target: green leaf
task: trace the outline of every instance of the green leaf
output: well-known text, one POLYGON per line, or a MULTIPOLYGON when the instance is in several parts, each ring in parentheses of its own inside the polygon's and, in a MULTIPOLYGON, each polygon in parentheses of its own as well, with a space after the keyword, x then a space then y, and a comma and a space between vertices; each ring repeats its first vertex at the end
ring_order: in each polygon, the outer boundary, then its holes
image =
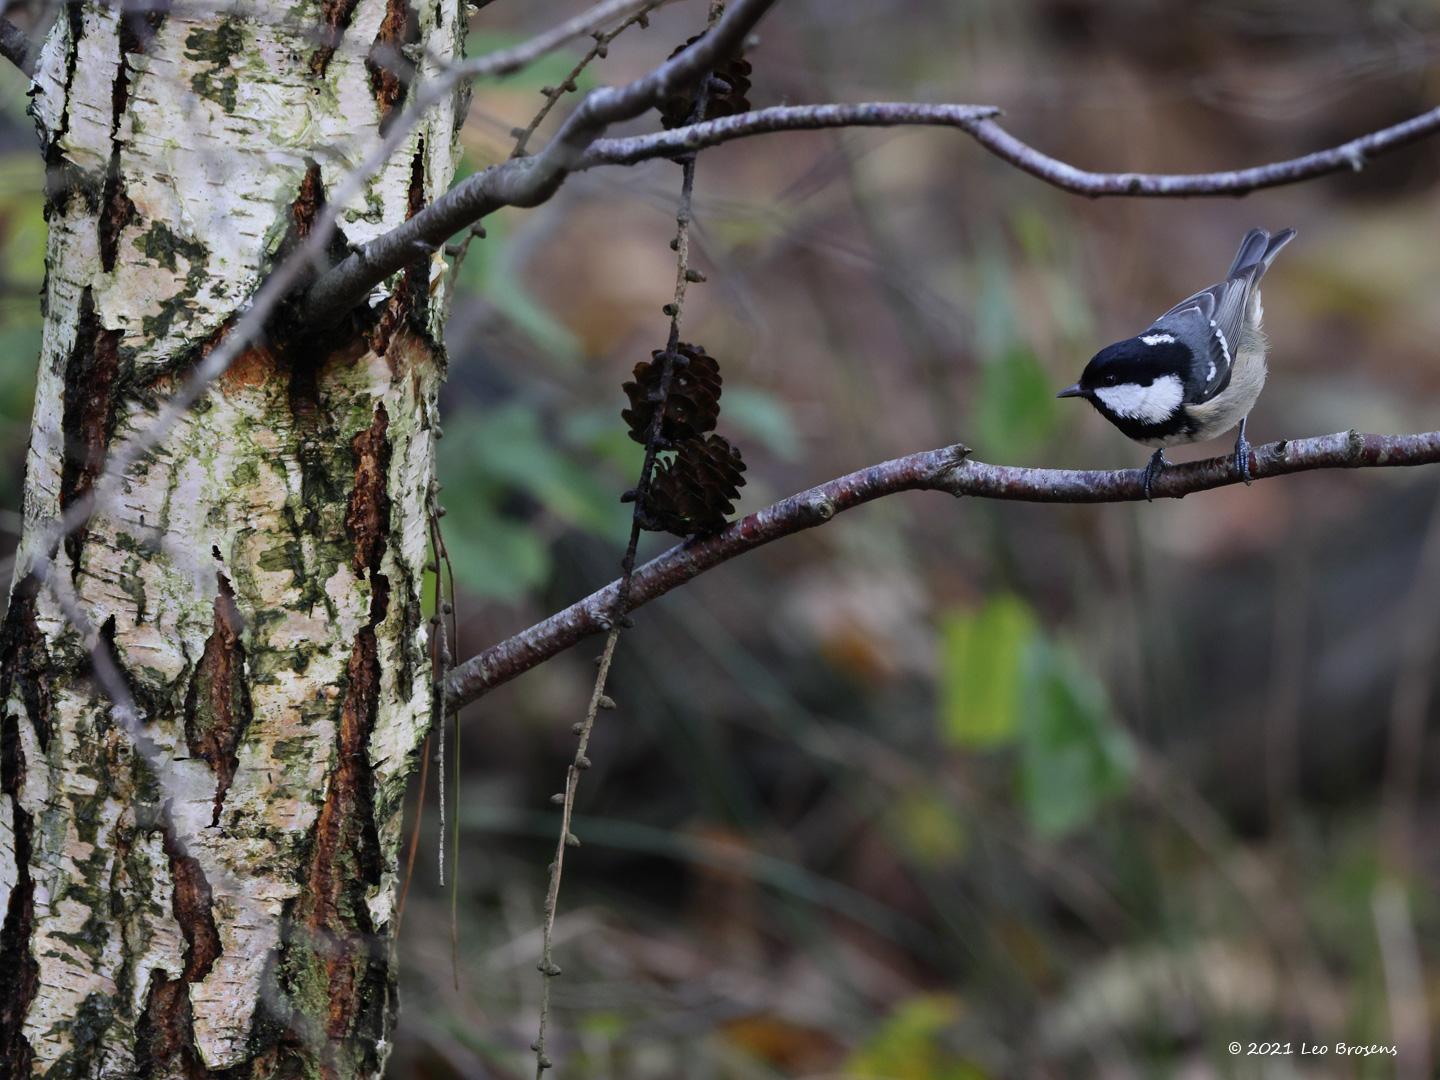
POLYGON ((583 350, 578 339, 563 322, 529 292, 514 267, 506 258, 506 240, 511 227, 509 215, 497 214, 486 218, 487 238, 472 240, 458 280, 458 288, 479 297, 524 334, 551 359, 572 369, 578 364, 583 350))
POLYGON ((627 516, 610 484, 551 444, 540 426, 539 418, 531 408, 522 404, 511 404, 480 413, 471 412, 452 419, 447 425, 447 439, 441 443, 441 470, 448 483, 462 485, 467 492, 508 487, 522 491, 568 525, 601 534, 618 535, 627 516))
POLYGON ((462 412, 447 421, 445 438, 439 445, 439 470, 451 490, 464 491, 464 498, 447 500, 444 532, 458 578, 471 592, 511 602, 545 582, 551 569, 548 539, 527 518, 530 510, 510 511, 516 493, 523 494, 554 518, 572 527, 614 538, 623 535, 629 512, 604 474, 551 443, 532 407, 514 402, 491 410, 462 412))
MULTIPOLYGON (((44 217, 44 162, 31 152, 0 155, 0 246, 4 283, 19 290, 32 286, 38 295, 44 275, 47 232, 44 217)), ((38 324, 41 320, 39 304, 29 303, 24 305, 31 313, 28 317, 38 324)))
POLYGON ((561 421, 562 438, 566 446, 574 450, 582 450, 588 459, 605 463, 616 476, 623 478, 625 483, 632 484, 639 473, 644 458, 644 448, 629 437, 627 426, 619 418, 626 399, 617 386, 614 396, 614 403, 570 411, 561 421))
POLYGON ((1058 837, 1090 822, 1105 801, 1126 790, 1135 765, 1135 750, 1126 732, 1113 721, 1102 686, 1079 666, 1071 653, 1039 640, 1031 650, 1026 672, 1018 781, 1021 800, 1033 828, 1043 836, 1058 837))
POLYGON ((536 530, 525 523, 502 517, 483 499, 465 499, 451 504, 445 520, 445 538, 458 583, 478 596, 516 603, 549 577, 551 562, 547 547, 536 530))
POLYGON ((1021 599, 1009 595, 996 597, 977 613, 950 612, 942 619, 940 636, 941 700, 941 730, 951 743, 965 747, 982 747, 1002 744, 1012 739, 1017 729, 1022 698, 1021 679, 1028 650, 1038 635, 1034 615, 1021 599))
POLYGON ((1055 430, 1057 413, 1053 379, 1028 348, 1013 344, 1003 355, 985 362, 982 367, 980 391, 974 421, 977 437, 986 453, 1002 461, 1033 453, 1042 446, 1055 430))

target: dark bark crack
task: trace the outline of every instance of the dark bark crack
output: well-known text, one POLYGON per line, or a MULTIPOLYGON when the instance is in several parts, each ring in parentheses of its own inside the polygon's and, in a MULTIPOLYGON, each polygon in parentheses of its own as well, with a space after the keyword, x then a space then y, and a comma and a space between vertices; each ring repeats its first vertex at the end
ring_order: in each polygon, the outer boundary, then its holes
POLYGON ((388 613, 390 583, 381 572, 390 529, 391 503, 387 489, 390 454, 387 411, 378 405, 371 426, 353 437, 354 482, 344 522, 354 546, 354 567, 368 577, 372 591, 369 619, 356 635, 348 662, 337 734, 336 761, 314 831, 307 869, 307 886, 290 911, 283 967, 296 1014, 288 1037, 293 1040, 320 1025, 324 1040, 320 1074, 328 1078, 340 1078, 379 1068, 375 1044, 385 1032, 393 1010, 394 988, 385 945, 372 921, 365 896, 380 881, 383 863, 374 809, 374 782, 367 751, 380 700, 381 667, 376 629, 388 613))
POLYGON ((203 1080, 214 1075, 205 1065, 193 1041, 193 1012, 189 994, 189 986, 204 979, 223 950, 213 914, 213 892, 198 861, 186 852, 167 813, 162 835, 173 883, 172 910, 187 945, 181 975, 177 980, 157 971, 152 974, 146 1008, 137 1025, 136 1069, 139 1076, 182 1075, 188 1080, 203 1080))
MULTIPOLYGON (((89 492, 102 471, 114 418, 115 386, 120 368, 119 345, 121 331, 104 329, 95 308, 92 290, 88 286, 82 292, 75 338, 65 370, 62 418, 63 447, 59 506, 64 509, 89 492)), ((80 552, 84 543, 86 530, 78 527, 65 537, 65 547, 70 556, 72 575, 78 572, 80 552)))
MULTIPOLYGON (((0 928, 0 969, 6 985, 0 996, 0 1076, 30 1076, 34 1053, 24 1033, 24 1022, 38 989, 39 965, 30 951, 34 924, 34 884, 32 875, 34 825, 32 817, 19 803, 26 766, 19 725, 22 719, 6 706, 0 714, 0 792, 9 797, 17 875, 0 928)), ((37 579, 28 575, 16 583, 0 634, 0 706, 8 703, 17 688, 41 748, 48 747, 50 719, 49 657, 36 621, 37 579)))
MULTIPOLYGON (((429 289, 429 258, 422 255, 410 263, 401 274, 394 290, 386 303, 369 335, 369 346, 378 355, 386 355, 390 343, 397 331, 408 322, 421 334, 425 334, 424 317, 428 303, 429 289)), ((425 206, 425 144, 422 138, 412 159, 411 181, 408 193, 407 220, 420 212, 425 206)))
POLYGON ((252 717, 244 647, 240 639, 244 624, 230 583, 223 574, 217 574, 218 590, 214 603, 213 628, 189 684, 184 705, 186 741, 191 753, 206 761, 217 777, 211 826, 218 826, 224 799, 238 766, 238 747, 252 717))
POLYGON ((317 77, 325 75, 332 57, 352 19, 358 0, 323 0, 320 11, 321 23, 319 34, 321 43, 310 57, 310 72, 317 77))
POLYGON ((136 14, 127 12, 122 19, 120 29, 120 57, 112 89, 111 154, 102 191, 98 227, 102 271, 113 271, 118 252, 119 238, 124 229, 134 218, 136 207, 126 194, 121 162, 122 143, 120 139, 120 129, 129 101, 129 76, 128 55, 142 51, 148 40, 140 35, 149 24, 136 14))
POLYGON ((421 40, 418 15, 406 0, 388 0, 385 14, 366 60, 366 64, 380 114, 380 133, 386 133, 397 107, 403 100, 413 75, 413 66, 403 50, 421 40))

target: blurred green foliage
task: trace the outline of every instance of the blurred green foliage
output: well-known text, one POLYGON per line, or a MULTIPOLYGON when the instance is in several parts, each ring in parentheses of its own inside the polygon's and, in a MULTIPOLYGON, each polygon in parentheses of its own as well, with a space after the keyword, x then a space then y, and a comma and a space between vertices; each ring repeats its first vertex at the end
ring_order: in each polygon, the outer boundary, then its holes
MULTIPOLYGON (((29 435, 29 420, 33 404, 36 364, 41 343, 42 319, 39 298, 45 271, 46 230, 43 215, 44 163, 29 147, 0 156, 0 356, 6 360, 0 364, 0 446, 13 459, 22 457, 29 435)), ((21 499, 21 471, 12 469, 0 474, 0 504, 16 507, 21 499)))
POLYGON ((581 462, 575 450, 558 446, 544 430, 534 409, 518 402, 487 409, 462 412, 446 420, 446 438, 440 443, 439 469, 453 489, 465 493, 463 498, 447 500, 445 537, 459 584, 478 596, 513 602, 522 598, 547 580, 552 565, 545 529, 547 521, 619 539, 625 535, 630 510, 620 504, 614 482, 581 462))
POLYGON ((1018 730, 1022 699, 1022 676, 1028 652, 1040 633, 1030 608, 1016 596, 1003 595, 992 598, 978 612, 952 611, 942 617, 940 628, 941 677, 940 688, 942 732, 955 745, 967 748, 993 747, 1010 743, 1018 730))
MULTIPOLYGON (((558 85, 571 71, 575 63, 575 55, 559 51, 546 54, 505 78, 506 90, 531 91, 538 93, 542 87, 558 85)), ((529 41, 529 36, 473 23, 466 37, 465 52, 468 57, 483 56, 509 49, 529 41)), ((587 70, 576 79, 577 88, 583 93, 595 84, 594 74, 587 70)))
POLYGON ((883 1021, 864 1047, 853 1055, 843 1075, 851 1080, 986 1080, 988 1073, 963 1057, 947 1038, 963 1014, 962 1002, 953 997, 939 994, 918 996, 902 1003, 883 1021))
POLYGON ((785 462, 795 462, 801 458, 801 447, 793 416, 787 404, 774 393, 754 387, 727 384, 722 392, 723 426, 737 435, 743 449, 752 445, 744 440, 746 435, 774 459, 785 462))
POLYGON ((940 730, 952 745, 969 750, 1017 747, 1017 791, 1030 824, 1041 835, 1058 836, 1087 824, 1106 800, 1125 791, 1134 763, 1134 751, 1123 729, 1114 719, 1101 686, 1066 648, 1048 639, 1031 608, 1014 595, 1003 594, 991 598, 977 611, 950 611, 940 619, 940 730))
POLYGON ((481 297, 503 318, 526 336, 540 355, 573 372, 582 354, 580 343, 560 319, 529 290, 506 256, 506 243, 514 221, 513 214, 499 213, 486 218, 487 238, 472 240, 458 279, 460 289, 481 297))
POLYGON ((1026 460, 1047 444, 1056 429, 1057 413, 1053 378, 1029 348, 1015 344, 1003 354, 984 363, 981 370, 980 388, 973 425, 978 440, 986 455, 1000 461, 1026 460))
POLYGON ((1102 686, 1067 649, 1047 641, 1032 641, 1025 663, 1025 687, 1020 738, 1019 792, 1031 824, 1041 835, 1058 836, 1088 824, 1106 800, 1125 792, 1135 765, 1135 754, 1129 738, 1108 707, 1102 686))

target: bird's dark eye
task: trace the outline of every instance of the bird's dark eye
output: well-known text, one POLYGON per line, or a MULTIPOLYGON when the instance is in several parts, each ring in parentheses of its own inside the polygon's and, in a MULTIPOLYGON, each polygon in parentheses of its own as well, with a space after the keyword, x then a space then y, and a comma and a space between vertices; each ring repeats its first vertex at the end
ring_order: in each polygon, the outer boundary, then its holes
POLYGON ((1113 373, 1108 373, 1103 376, 1103 384, 1106 386, 1115 386, 1118 380, 1117 375, 1113 373))

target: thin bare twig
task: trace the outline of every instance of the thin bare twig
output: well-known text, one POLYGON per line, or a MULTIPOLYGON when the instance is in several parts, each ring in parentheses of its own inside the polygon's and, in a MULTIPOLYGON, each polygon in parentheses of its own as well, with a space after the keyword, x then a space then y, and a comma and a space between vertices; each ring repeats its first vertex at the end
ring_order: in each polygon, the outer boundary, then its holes
MULTIPOLYGON (((608 677, 628 607, 643 519, 646 513, 666 414, 665 403, 671 389, 688 286, 699 278, 691 272, 689 257, 696 155, 692 153, 682 160, 682 181, 676 216, 676 232, 672 245, 676 253, 676 277, 671 301, 667 306, 670 322, 666 348, 658 359, 660 374, 654 410, 646 433, 645 450, 638 482, 631 496, 634 501, 630 531, 615 599, 615 615, 609 626, 585 717, 577 727, 577 747, 566 774, 565 788, 560 797, 562 817, 554 858, 548 869, 548 883, 543 915, 541 959, 538 966, 543 978, 537 1038, 532 1045, 536 1055, 536 1080, 552 1065, 546 1051, 552 979, 561 973, 553 958, 553 936, 566 847, 579 843, 571 828, 580 772, 591 765, 587 753, 599 709, 615 705, 606 693, 608 677)), ((692 107, 692 117, 704 116, 709 90, 703 81, 692 107)), ((711 30, 724 11, 720 4, 712 2, 709 19, 711 30)))
MULTIPOLYGON (((958 445, 906 456, 851 473, 792 496, 733 523, 719 533, 678 544, 636 570, 624 612, 634 610, 720 564, 772 541, 821 525, 839 513, 889 495, 907 491, 937 491, 959 496, 1045 503, 1098 503, 1144 501, 1143 470, 1087 471, 1001 466, 970 460, 968 448, 958 445)), ((618 581, 455 667, 446 688, 451 705, 464 705, 603 629, 617 616, 618 581)), ((1395 467, 1440 464, 1440 430, 1403 436, 1348 432, 1272 443, 1255 448, 1251 474, 1256 480, 1319 469, 1395 467)), ((1155 498, 1173 498, 1239 483, 1230 454, 1220 457, 1172 466, 1160 475, 1153 488, 1155 498)))
POLYGON ((514 73, 574 39, 599 31, 616 20, 624 19, 642 10, 652 10, 674 0, 607 0, 557 26, 509 49, 490 53, 456 65, 453 69, 455 80, 505 76, 514 73))
POLYGON ((398 937, 402 922, 409 890, 413 877, 421 833, 424 806, 427 789, 431 747, 431 735, 427 734, 421 750, 421 768, 417 787, 416 810, 409 841, 402 883, 396 907, 395 924, 395 932, 398 937))
POLYGON ((578 89, 577 78, 597 59, 606 58, 610 44, 633 25, 648 25, 649 14, 668 0, 647 0, 639 10, 609 30, 593 34, 594 44, 575 64, 565 78, 556 85, 542 90, 545 101, 526 127, 514 133, 517 140, 511 158, 527 155, 529 141, 544 121, 563 98, 578 89))
MULTIPOLYGON (((594 60, 606 57, 611 43, 633 25, 648 25, 649 14, 669 0, 646 0, 641 9, 610 29, 593 33, 594 43, 557 86, 543 88, 544 103, 524 128, 516 128, 511 133, 517 140, 509 158, 513 160, 526 156, 530 139, 564 96, 578 89, 577 80, 594 60)), ((458 276, 473 241, 486 235, 483 226, 477 222, 467 232, 463 240, 458 244, 447 247, 446 254, 453 257, 449 272, 453 280, 458 276)))
POLYGON ((1157 197, 1236 196, 1266 188, 1295 183, 1331 173, 1362 169, 1368 160, 1440 132, 1440 107, 1326 150, 1287 160, 1243 169, 1197 174, 1165 174, 1126 172, 1091 172, 1049 156, 1013 136, 993 118, 1002 110, 992 106, 883 102, 879 103, 805 105, 766 108, 654 134, 596 141, 576 166, 576 171, 602 165, 627 165, 718 145, 732 140, 774 132, 844 127, 945 126, 962 130, 995 155, 1039 179, 1070 192, 1095 197, 1110 196, 1157 197))

